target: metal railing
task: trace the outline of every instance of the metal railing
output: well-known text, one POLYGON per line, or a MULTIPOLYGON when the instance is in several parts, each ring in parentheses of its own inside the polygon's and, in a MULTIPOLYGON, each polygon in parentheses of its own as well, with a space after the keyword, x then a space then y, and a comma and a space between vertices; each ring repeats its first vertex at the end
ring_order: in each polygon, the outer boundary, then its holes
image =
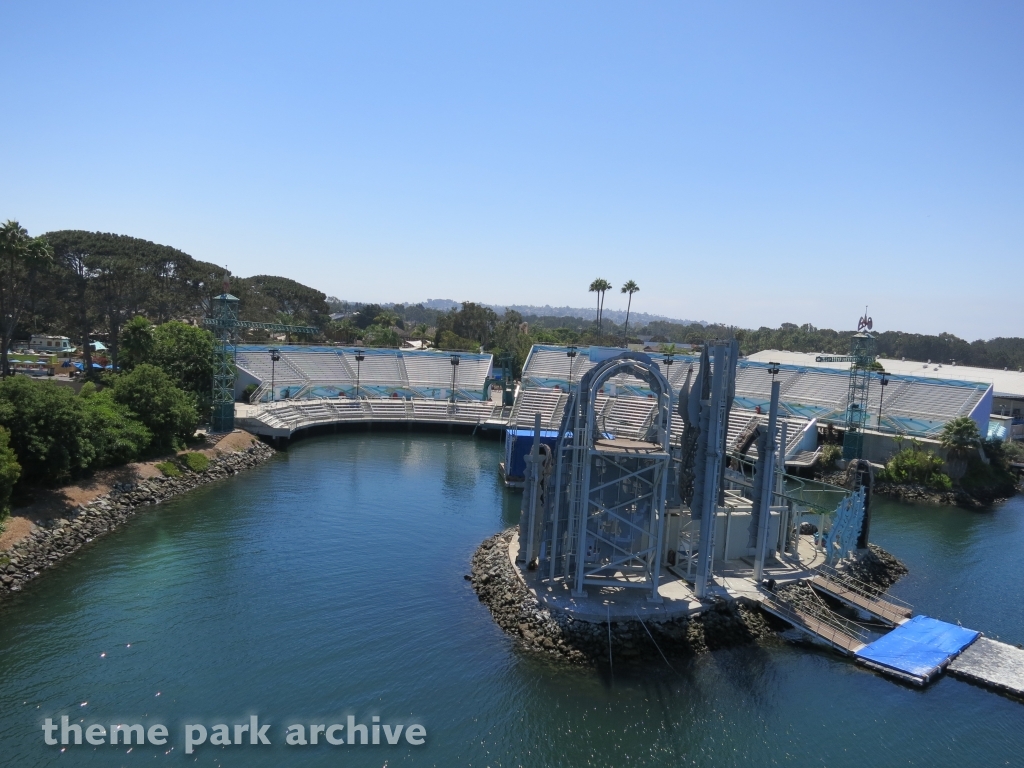
POLYGON ((811 604, 794 605, 773 595, 764 594, 762 603, 772 612, 794 625, 824 640, 833 646, 847 652, 852 652, 857 644, 866 645, 870 640, 870 635, 861 627, 855 623, 836 614, 825 607, 811 604))
POLYGON ((884 601, 898 608, 906 610, 910 614, 913 609, 911 604, 874 585, 863 581, 830 565, 823 564, 816 569, 818 573, 846 589, 872 601, 884 601))
POLYGON ((347 399, 311 398, 312 399, 279 401, 275 403, 261 403, 251 406, 250 418, 262 422, 271 428, 279 428, 273 421, 292 431, 312 426, 350 422, 385 421, 408 421, 453 423, 476 425, 492 421, 503 421, 504 411, 503 406, 482 401, 460 401, 456 402, 428 400, 424 402, 436 407, 426 411, 416 408, 416 401, 396 398, 363 398, 357 401, 347 399), (358 402, 361 408, 341 410, 334 405, 339 402, 358 402), (322 408, 324 413, 309 413, 305 408, 322 408), (374 404, 380 409, 375 411, 374 404))

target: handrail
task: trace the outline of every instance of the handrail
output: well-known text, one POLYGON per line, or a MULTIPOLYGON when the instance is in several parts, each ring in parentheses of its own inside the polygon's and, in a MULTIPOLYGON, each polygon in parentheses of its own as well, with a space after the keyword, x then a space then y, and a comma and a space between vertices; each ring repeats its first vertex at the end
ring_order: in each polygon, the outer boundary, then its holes
POLYGON ((322 424, 365 421, 398 421, 447 422, 471 425, 478 425, 496 418, 500 420, 503 414, 503 407, 487 401, 466 400, 455 403, 446 400, 381 398, 362 398, 355 400, 348 398, 309 398, 300 400, 289 400, 251 405, 251 418, 262 420, 269 426, 275 426, 267 421, 272 419, 292 430, 322 424), (338 407, 340 403, 358 403, 361 407, 357 410, 344 410, 338 407), (305 406, 317 406, 326 409, 328 413, 309 413, 305 406), (440 407, 425 412, 416 407, 417 403, 440 407), (374 410, 375 407, 387 406, 386 410, 374 410))
POLYGON ((830 565, 822 564, 816 570, 823 575, 856 593, 873 601, 883 600, 896 606, 905 608, 912 611, 912 605, 884 590, 861 580, 847 573, 842 572, 830 565))
POLYGON ((818 636, 829 641, 833 645, 848 650, 846 645, 835 642, 836 634, 842 635, 845 639, 866 644, 870 639, 868 633, 853 622, 837 615, 825 608, 817 610, 808 606, 803 609, 807 616, 816 620, 829 627, 831 631, 826 634, 819 629, 815 629, 809 626, 806 620, 791 603, 780 599, 772 595, 763 595, 763 602, 781 614, 793 624, 800 626, 818 636))

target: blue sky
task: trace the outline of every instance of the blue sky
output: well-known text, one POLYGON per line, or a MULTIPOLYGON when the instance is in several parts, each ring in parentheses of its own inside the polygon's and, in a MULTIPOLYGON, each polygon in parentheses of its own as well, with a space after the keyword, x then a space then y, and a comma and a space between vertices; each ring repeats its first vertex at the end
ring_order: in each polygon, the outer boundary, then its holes
MULTIPOLYGON (((590 306, 589 280, 638 281, 637 310, 753 327, 791 322, 850 329, 868 304, 877 328, 978 337, 1024 334, 1024 5, 1018 2, 480 3, 51 3, 5 2, 0 68, 6 104, 1 125, 0 219, 16 218, 33 233, 70 228, 111 231, 166 243, 240 274, 282 274, 343 298, 367 301, 455 300, 590 306)), ((607 307, 626 303, 616 291, 607 307)))

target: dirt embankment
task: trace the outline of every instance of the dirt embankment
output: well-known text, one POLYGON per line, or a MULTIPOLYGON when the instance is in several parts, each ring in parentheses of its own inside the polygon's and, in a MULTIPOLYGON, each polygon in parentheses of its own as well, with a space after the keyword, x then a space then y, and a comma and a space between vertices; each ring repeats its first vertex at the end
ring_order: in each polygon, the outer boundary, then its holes
POLYGON ((183 471, 180 477, 165 477, 155 466, 157 462, 143 462, 100 472, 84 482, 58 489, 39 492, 31 504, 18 510, 6 523, 0 542, 0 595, 20 591, 24 584, 95 538, 117 527, 136 514, 139 508, 157 503, 217 479, 230 476, 261 463, 274 454, 274 450, 247 433, 237 430, 215 442, 211 441, 201 450, 210 460, 209 468, 202 472, 183 471))
MULTIPOLYGON (((170 457, 165 457, 153 461, 133 463, 98 471, 91 476, 74 484, 54 489, 38 489, 33 491, 33 499, 30 504, 13 510, 11 516, 4 521, 3 530, 0 534, 0 552, 10 548, 30 534, 35 523, 67 517, 76 507, 84 505, 110 493, 114 488, 135 485, 145 480, 163 475, 155 466, 170 457)), ((247 450, 258 439, 243 430, 236 430, 223 436, 207 437, 205 442, 189 450, 202 453, 212 460, 222 454, 247 450)))

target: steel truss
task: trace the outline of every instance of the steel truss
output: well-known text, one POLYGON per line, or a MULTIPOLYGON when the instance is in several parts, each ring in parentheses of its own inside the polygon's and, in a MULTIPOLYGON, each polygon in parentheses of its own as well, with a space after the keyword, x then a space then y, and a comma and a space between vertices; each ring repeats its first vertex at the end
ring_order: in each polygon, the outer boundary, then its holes
POLYGON ((650 589, 652 600, 659 600, 658 587, 664 531, 665 500, 670 463, 671 387, 651 358, 641 353, 625 352, 595 365, 572 388, 560 426, 555 458, 553 493, 547 495, 541 532, 545 546, 530 549, 542 552, 550 580, 561 576, 571 583, 575 595, 583 595, 587 585, 650 589), (601 432, 596 409, 597 398, 610 378, 626 373, 647 381, 658 402, 656 412, 644 440, 618 440, 601 432))
POLYGON ((211 330, 214 336, 213 360, 211 430, 215 433, 230 432, 234 427, 235 382, 237 373, 236 356, 239 329, 257 329, 280 333, 315 334, 320 331, 313 327, 242 321, 238 319, 239 298, 225 292, 212 300, 212 316, 204 319, 204 325, 211 330))

